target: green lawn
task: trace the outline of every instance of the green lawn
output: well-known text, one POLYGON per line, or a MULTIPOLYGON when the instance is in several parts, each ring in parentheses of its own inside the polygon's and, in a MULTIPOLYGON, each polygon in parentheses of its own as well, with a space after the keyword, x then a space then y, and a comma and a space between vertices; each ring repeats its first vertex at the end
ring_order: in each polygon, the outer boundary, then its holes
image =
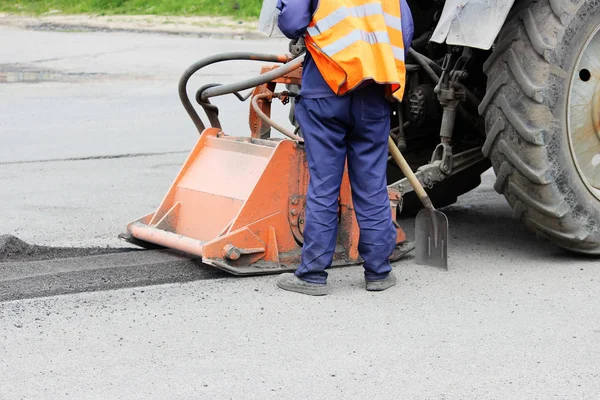
POLYGON ((201 15, 227 15, 239 18, 249 18, 258 17, 263 0, 0 0, 0 11, 35 14, 42 14, 50 11, 68 14, 85 13, 105 15, 126 14, 133 15, 137 14, 174 15, 188 16, 201 15))

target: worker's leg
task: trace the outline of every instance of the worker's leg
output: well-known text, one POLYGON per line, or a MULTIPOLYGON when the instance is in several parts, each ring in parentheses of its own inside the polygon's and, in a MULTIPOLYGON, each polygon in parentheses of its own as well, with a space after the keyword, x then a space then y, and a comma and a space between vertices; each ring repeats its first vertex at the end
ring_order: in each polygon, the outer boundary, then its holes
POLYGON ((354 130, 349 134, 348 145, 348 165, 354 205, 360 230, 360 236, 358 250, 364 260, 365 278, 369 281, 385 279, 391 270, 389 258, 394 249, 396 240, 396 230, 392 221, 386 179, 388 138, 390 125, 389 103, 385 100, 383 86, 373 84, 352 94, 352 110, 354 118, 354 130))
POLYGON ((301 264, 294 274, 302 280, 313 283, 326 283, 327 275, 325 268, 331 266, 336 244, 338 220, 338 201, 346 156, 346 135, 349 129, 350 111, 350 96, 315 99, 302 98, 296 104, 296 117, 303 133, 310 175, 306 204, 305 224, 303 233, 304 239, 301 264))

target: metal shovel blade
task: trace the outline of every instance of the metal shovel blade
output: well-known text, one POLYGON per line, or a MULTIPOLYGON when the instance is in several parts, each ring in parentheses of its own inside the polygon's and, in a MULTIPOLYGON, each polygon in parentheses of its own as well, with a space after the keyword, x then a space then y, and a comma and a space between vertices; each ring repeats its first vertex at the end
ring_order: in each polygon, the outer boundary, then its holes
POLYGON ((416 218, 415 237, 416 235, 416 262, 419 264, 432 266, 440 268, 448 269, 447 253, 448 231, 448 220, 445 214, 439 211, 428 209, 423 209, 418 214, 416 218))

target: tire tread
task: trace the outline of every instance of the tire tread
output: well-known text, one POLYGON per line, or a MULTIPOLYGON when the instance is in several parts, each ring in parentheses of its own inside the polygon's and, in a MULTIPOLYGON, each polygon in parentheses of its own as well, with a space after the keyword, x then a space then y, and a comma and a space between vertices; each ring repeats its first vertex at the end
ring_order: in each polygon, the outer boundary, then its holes
POLYGON ((562 193, 556 178, 560 173, 559 167, 552 164, 548 144, 551 138, 546 136, 545 126, 557 126, 560 122, 549 110, 545 93, 547 83, 537 81, 551 69, 550 60, 560 38, 565 32, 565 21, 575 13, 574 4, 562 0, 527 0, 527 4, 507 22, 501 32, 493 53, 484 64, 484 70, 488 77, 497 77, 488 81, 488 89, 478 111, 485 117, 488 134, 481 152, 491 159, 497 176, 494 189, 505 196, 513 208, 513 218, 521 220, 532 230, 562 247, 579 252, 600 254, 600 242, 590 239, 592 232, 584 218, 577 214, 577 205, 568 200, 568 193, 562 193), (522 63, 528 59, 538 71, 533 70, 522 63), (525 114, 520 110, 529 110, 525 114), (544 20, 544 24, 536 22, 544 20))

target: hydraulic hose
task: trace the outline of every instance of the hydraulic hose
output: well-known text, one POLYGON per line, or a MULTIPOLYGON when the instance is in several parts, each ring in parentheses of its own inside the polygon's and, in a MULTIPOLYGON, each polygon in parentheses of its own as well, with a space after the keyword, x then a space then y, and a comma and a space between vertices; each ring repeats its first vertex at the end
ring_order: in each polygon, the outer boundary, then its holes
POLYGON ((414 50, 413 48, 409 48, 408 53, 413 56, 423 69, 427 72, 430 77, 434 82, 438 83, 440 78, 432 68, 429 63, 430 59, 414 50))
MULTIPOLYGON (((196 93, 196 97, 195 98, 198 104, 200 104, 205 112, 209 121, 210 126, 221 129, 221 125, 218 116, 219 111, 217 106, 213 105, 208 100, 204 101, 200 98, 203 91, 211 87, 221 86, 219 84, 214 83, 205 85, 199 89, 196 93)), ((240 95, 237 92, 236 95, 240 95)))
POLYGON ((202 94, 202 99, 206 100, 210 98, 232 93, 255 87, 269 82, 293 71, 301 67, 305 57, 305 55, 301 55, 282 66, 267 73, 251 78, 247 80, 231 84, 208 88, 202 94))
POLYGON ((260 108, 258 104, 258 100, 268 100, 271 95, 267 93, 263 93, 257 95, 252 98, 251 104, 253 109, 259 117, 269 125, 289 138, 303 143, 303 139, 299 136, 290 131, 278 123, 267 116, 260 108))
MULTIPOLYGON (((234 52, 215 55, 201 60, 193 64, 187 68, 181 77, 178 86, 178 91, 181 102, 189 116, 192 120, 198 131, 200 133, 206 128, 192 104, 187 94, 187 84, 190 78, 199 70, 209 65, 220 62, 234 60, 244 60, 268 62, 286 63, 291 60, 291 56, 285 55, 280 55, 266 54, 247 52, 234 52)), ((259 83, 260 85, 269 81, 259 83)), ((237 92, 240 90, 236 90, 232 92, 237 92)), ((286 73, 285 71, 282 75, 286 73)))

